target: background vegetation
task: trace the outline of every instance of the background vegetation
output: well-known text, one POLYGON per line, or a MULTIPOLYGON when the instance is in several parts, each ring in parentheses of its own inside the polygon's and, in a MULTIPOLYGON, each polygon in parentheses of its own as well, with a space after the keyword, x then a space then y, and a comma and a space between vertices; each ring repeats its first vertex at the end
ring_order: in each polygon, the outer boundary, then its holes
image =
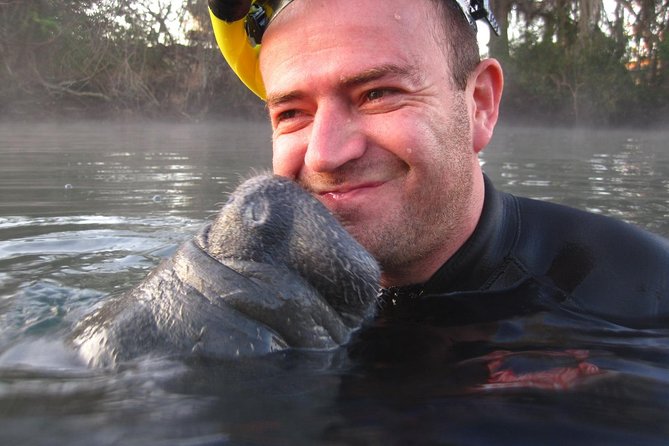
MULTIPOLYGON (((230 116, 264 116, 263 103, 246 90, 226 66, 214 43, 205 0, 185 0, 181 3, 164 0, 0 0, 0 116, 13 119, 55 117, 133 117, 202 119, 230 116)), ((567 124, 633 125, 665 123, 669 110, 669 43, 667 36, 669 0, 492 0, 492 4, 503 31, 501 37, 491 39, 489 54, 501 60, 505 68, 507 85, 503 105, 506 118, 567 124)))

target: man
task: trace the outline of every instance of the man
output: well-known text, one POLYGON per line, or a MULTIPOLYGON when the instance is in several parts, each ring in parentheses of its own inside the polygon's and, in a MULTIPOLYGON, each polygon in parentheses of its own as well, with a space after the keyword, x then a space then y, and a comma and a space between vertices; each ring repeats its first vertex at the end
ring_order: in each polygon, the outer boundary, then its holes
POLYGON ((383 269, 382 283, 392 301, 416 299, 425 314, 454 297, 468 296, 465 307, 484 319, 497 311, 512 312, 550 305, 630 325, 646 325, 669 319, 669 243, 664 239, 611 219, 560 206, 516 197, 496 191, 481 171, 477 155, 490 142, 497 119, 503 84, 502 68, 494 59, 479 60, 474 20, 483 17, 495 24, 486 1, 422 0, 298 0, 239 2, 210 0, 217 40, 232 67, 249 87, 266 100, 273 130, 273 166, 275 173, 294 179, 320 200, 337 216, 348 231, 376 257, 383 269), (244 22, 247 35, 262 45, 252 46, 238 36, 244 22), (499 300, 498 294, 507 290, 524 298, 499 300))

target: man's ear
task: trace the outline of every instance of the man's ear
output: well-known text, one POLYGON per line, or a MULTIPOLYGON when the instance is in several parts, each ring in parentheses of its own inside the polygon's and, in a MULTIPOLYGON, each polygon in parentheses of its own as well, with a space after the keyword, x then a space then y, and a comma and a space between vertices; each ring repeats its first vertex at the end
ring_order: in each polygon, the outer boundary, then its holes
POLYGON ((472 123, 473 148, 477 154, 487 145, 492 137, 493 131, 497 121, 499 112, 499 107, 502 94, 504 81, 502 69, 498 61, 494 59, 483 59, 479 64, 470 77, 468 84, 473 106, 472 123))

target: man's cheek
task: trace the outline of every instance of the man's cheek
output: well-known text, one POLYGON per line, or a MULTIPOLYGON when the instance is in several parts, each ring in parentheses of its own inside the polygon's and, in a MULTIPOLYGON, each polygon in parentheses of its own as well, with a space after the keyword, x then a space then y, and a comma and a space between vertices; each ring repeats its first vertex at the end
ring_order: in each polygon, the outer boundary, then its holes
POLYGON ((275 174, 287 177, 294 180, 298 178, 304 164, 306 145, 295 141, 286 141, 287 137, 284 136, 274 140, 273 145, 273 158, 272 156, 273 171, 275 174))
POLYGON ((278 175, 284 176, 292 179, 296 178, 299 171, 299 164, 302 164, 297 160, 297 156, 285 153, 280 150, 275 149, 273 155, 273 172, 278 175))

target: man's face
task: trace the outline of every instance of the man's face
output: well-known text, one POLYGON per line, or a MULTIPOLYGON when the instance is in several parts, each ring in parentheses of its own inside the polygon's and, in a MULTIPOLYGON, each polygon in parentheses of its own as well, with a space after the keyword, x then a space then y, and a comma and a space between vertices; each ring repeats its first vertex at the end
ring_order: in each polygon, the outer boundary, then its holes
POLYGON ((456 91, 451 81, 447 56, 434 37, 439 33, 437 13, 426 0, 377 0, 296 0, 278 15, 265 34, 260 60, 273 130, 273 167, 275 173, 295 179, 335 214, 350 233, 378 259, 384 272, 384 285, 397 285, 426 280, 471 234, 480 214, 481 203, 472 198, 478 193, 474 178, 480 166, 472 144, 470 120, 472 108, 466 92, 456 91))

